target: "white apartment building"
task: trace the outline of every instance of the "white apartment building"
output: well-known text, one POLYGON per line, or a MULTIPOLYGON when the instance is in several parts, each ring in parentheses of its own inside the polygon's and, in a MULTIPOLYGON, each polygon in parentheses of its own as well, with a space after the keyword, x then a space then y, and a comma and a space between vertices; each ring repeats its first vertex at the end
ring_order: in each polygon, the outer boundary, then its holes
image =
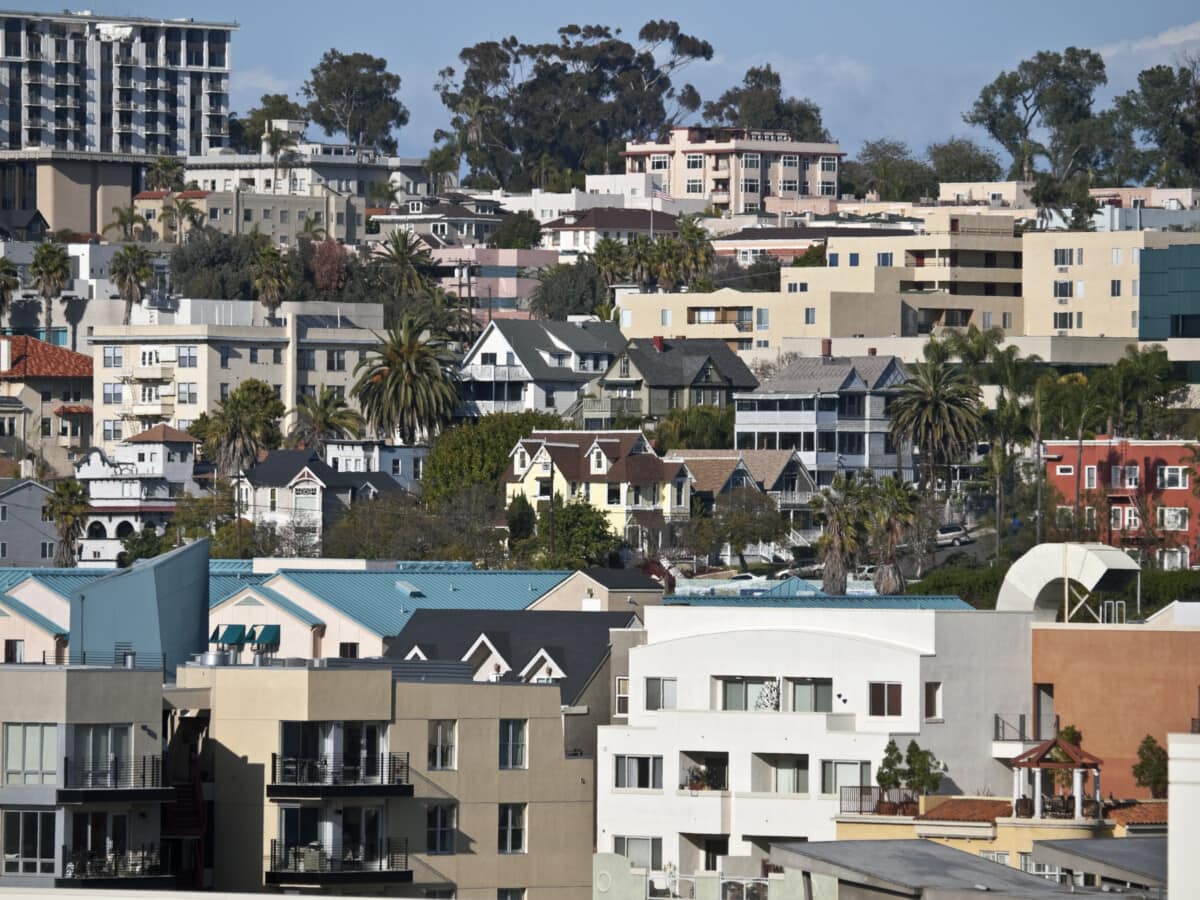
POLYGON ((230 40, 236 24, 117 16, 65 11, 54 13, 0 12, 6 89, 0 92, 0 148, 8 150, 44 149, 93 153, 167 155, 204 152, 225 146, 228 140, 230 40))
POLYGON ((470 191, 471 196, 481 200, 489 200, 499 204, 506 213, 528 212, 543 225, 568 214, 594 208, 650 209, 651 205, 658 211, 677 216, 704 212, 707 202, 701 198, 673 197, 669 200, 655 194, 662 186, 661 180, 651 173, 623 173, 607 175, 586 175, 584 190, 574 189, 569 192, 552 192, 535 189, 525 194, 512 194, 499 189, 488 192, 470 191))
POLYGON ((616 676, 613 724, 598 728, 597 852, 618 852, 653 872, 729 870, 728 857, 765 861, 772 841, 833 840, 842 803, 854 803, 859 788, 871 788, 887 742, 894 737, 903 750, 913 738, 943 764, 942 792, 1010 794, 1014 777, 1005 762, 1020 751, 1021 742, 994 742, 996 715, 1026 714, 1030 705, 1030 614, 973 611, 956 598, 913 598, 913 608, 888 608, 858 599, 853 609, 835 599, 788 608, 759 606, 744 598, 713 598, 710 605, 646 607, 644 643, 628 650, 628 677, 616 676))
MULTIPOLYGON (((244 381, 254 379, 269 383, 290 411, 302 396, 316 396, 325 385, 351 399, 356 364, 379 342, 375 334, 382 329, 382 307, 378 304, 284 303, 277 319, 267 320, 265 307, 249 301, 182 300, 176 313, 140 316, 137 325, 97 327, 87 339, 94 358, 94 444, 108 450, 127 436, 165 422, 184 432, 201 412, 210 411, 244 381)), ((282 423, 286 432, 290 416, 282 423)))
POLYGON ((654 175, 660 187, 673 198, 700 199, 723 213, 756 213, 762 210, 767 198, 837 197, 839 159, 844 155, 837 143, 800 142, 787 132, 721 127, 682 126, 673 128, 666 142, 628 142, 624 151, 627 173, 654 175))
POLYGON ((85 567, 110 567, 117 562, 124 538, 140 532, 148 525, 161 532, 174 514, 178 496, 185 492, 197 497, 201 490, 193 479, 197 440, 190 435, 163 423, 112 446, 107 453, 95 447, 87 451, 76 465, 75 476, 87 489, 91 510, 80 546, 79 565, 85 567))
POLYGON ((324 448, 324 460, 335 472, 350 473, 378 472, 391 477, 405 490, 411 492, 419 492, 424 462, 429 450, 427 445, 413 445, 391 444, 381 440, 338 439, 326 441, 324 448))

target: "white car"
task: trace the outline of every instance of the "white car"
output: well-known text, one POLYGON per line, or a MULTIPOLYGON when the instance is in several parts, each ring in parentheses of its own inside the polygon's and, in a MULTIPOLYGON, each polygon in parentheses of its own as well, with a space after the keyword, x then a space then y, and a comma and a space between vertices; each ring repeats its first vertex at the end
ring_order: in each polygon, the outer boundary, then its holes
POLYGON ((744 582, 751 581, 767 581, 766 577, 749 572, 742 572, 732 576, 727 580, 732 581, 744 582))
POLYGON ((936 547, 941 548, 950 546, 957 547, 974 541, 964 525, 958 524, 947 524, 939 527, 936 536, 936 547))

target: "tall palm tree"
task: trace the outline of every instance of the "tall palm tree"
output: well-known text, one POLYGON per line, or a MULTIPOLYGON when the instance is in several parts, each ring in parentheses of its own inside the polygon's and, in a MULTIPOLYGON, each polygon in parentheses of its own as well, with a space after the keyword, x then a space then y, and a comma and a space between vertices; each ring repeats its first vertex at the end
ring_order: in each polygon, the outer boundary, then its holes
POLYGON ((633 280, 640 285, 644 285, 650 281, 654 266, 655 250, 654 242, 647 235, 637 234, 630 241, 627 246, 629 270, 633 280))
POLYGON ((251 271, 252 285, 261 303, 267 310, 270 317, 274 317, 286 294, 290 290, 292 282, 287 260, 275 247, 268 245, 261 248, 252 262, 251 271))
POLYGON ((443 345, 438 339, 426 338, 429 323, 421 318, 404 315, 367 357, 360 361, 355 370, 358 376, 354 389, 367 422, 381 435, 388 436, 398 432, 406 443, 431 435, 449 421, 457 401, 456 384, 441 356, 443 345))
POLYGON ((147 169, 146 176, 146 188, 153 190, 176 191, 184 189, 184 167, 181 159, 173 156, 162 156, 154 160, 147 169))
POLYGON ((934 468, 939 457, 949 463, 974 443, 982 421, 982 408, 979 388, 961 368, 944 363, 918 362, 909 366, 909 378, 900 387, 891 408, 890 430, 897 447, 907 444, 919 450, 926 483, 931 491, 936 491, 934 468))
POLYGON ((861 546, 864 513, 862 495, 857 485, 838 473, 829 486, 813 497, 812 508, 822 521, 823 532, 818 544, 818 553, 823 563, 822 590, 829 595, 844 595, 846 590, 847 573, 861 546))
POLYGON ((678 219, 678 238, 683 247, 682 277, 685 282, 690 284, 698 277, 707 273, 715 261, 715 254, 707 232, 699 222, 699 217, 690 215, 678 219))
POLYGON ((997 326, 982 330, 972 323, 965 332, 951 331, 946 337, 945 342, 951 355, 958 359, 968 374, 978 382, 987 374, 987 367, 1005 337, 1003 330, 997 326))
POLYGON ((457 173, 459 168, 460 154, 458 146, 455 142, 451 141, 431 150, 424 162, 424 168, 429 176, 432 189, 435 194, 440 194, 447 190, 450 183, 450 176, 457 173))
POLYGON ((77 545, 84 532, 90 508, 88 494, 82 483, 72 477, 56 481, 53 492, 44 500, 43 510, 45 517, 54 524, 58 539, 54 559, 57 567, 74 567, 77 563, 77 545))
POLYGON ((200 212, 190 199, 178 197, 171 197, 165 201, 161 216, 164 224, 174 229, 174 238, 177 245, 183 245, 185 234, 185 227, 189 226, 194 227, 200 220, 200 212))
POLYGON ((295 409, 296 420, 289 434, 290 441, 295 446, 303 446, 322 455, 326 441, 333 439, 361 437, 364 423, 362 416, 350 406, 328 386, 324 386, 319 395, 308 395, 303 397, 295 409))
POLYGON ((255 379, 247 379, 210 413, 205 431, 205 447, 212 447, 219 474, 227 478, 235 477, 258 459, 260 452, 278 446, 279 442, 278 420, 285 412, 284 406, 275 396, 269 385, 255 379))
POLYGON ((1081 373, 1070 373, 1059 378, 1055 389, 1056 401, 1063 424, 1075 438, 1077 447, 1075 470, 1075 493, 1073 531, 1073 539, 1079 541, 1082 524, 1082 482, 1084 433, 1100 420, 1105 411, 1105 399, 1102 379, 1090 379, 1081 373))
POLYGON ((110 231, 119 231, 123 241, 130 241, 140 236, 148 225, 147 219, 133 205, 125 207, 115 205, 112 209, 114 217, 113 221, 106 225, 103 230, 106 234, 110 231))
POLYGON ((294 132, 283 129, 271 129, 267 136, 267 147, 273 162, 273 171, 272 194, 278 193, 278 186, 280 162, 282 157, 294 155, 300 139, 294 132))
POLYGON ((326 230, 315 217, 305 216, 301 229, 297 234, 297 238, 301 240, 309 240, 314 242, 324 240, 327 236, 326 230))
POLYGON ((133 306, 141 301, 145 286, 153 276, 149 255, 143 247, 131 244, 125 246, 114 255, 111 264, 111 278, 116 285, 120 294, 125 301, 123 324, 129 326, 133 306))
POLYGON ((660 289, 673 290, 684 277, 685 255, 685 249, 681 242, 674 237, 668 235, 659 237, 654 244, 654 274, 660 289))
POLYGON ((873 580, 877 593, 887 595, 903 594, 905 589, 905 577, 899 565, 900 547, 908 530, 914 525, 918 498, 914 488, 902 479, 888 475, 875 485, 872 478, 863 484, 862 490, 869 495, 868 514, 871 541, 876 555, 876 567, 873 580))
POLYGON ((52 342, 53 316, 53 299, 59 296, 71 277, 70 261, 66 250, 60 243, 44 242, 36 248, 29 271, 33 285, 38 291, 43 303, 45 338, 46 342, 52 342))
POLYGON ((427 248, 410 232, 400 230, 392 233, 374 257, 376 265, 380 268, 398 295, 410 295, 418 293, 427 288, 429 284, 428 273, 433 265, 433 260, 427 248))
POLYGON ((19 269, 8 257, 0 257, 0 322, 7 311, 12 300, 13 295, 20 287, 19 269))
POLYGON ((611 288, 614 284, 629 277, 629 253, 625 244, 610 238, 603 238, 596 243, 592 255, 592 260, 601 279, 607 288, 611 288))

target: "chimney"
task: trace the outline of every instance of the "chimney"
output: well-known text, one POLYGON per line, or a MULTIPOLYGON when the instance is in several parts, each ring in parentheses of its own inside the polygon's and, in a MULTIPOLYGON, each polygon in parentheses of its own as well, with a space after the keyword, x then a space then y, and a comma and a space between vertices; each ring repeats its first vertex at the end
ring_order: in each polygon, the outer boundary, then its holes
POLYGON ((12 367, 12 357, 11 340, 8 337, 0 338, 0 371, 9 371, 12 367))
POLYGON ((867 351, 867 355, 873 357, 877 355, 877 348, 873 347, 869 347, 867 351))
POLYGON ((653 346, 658 353, 664 352, 664 339, 660 334, 652 338, 653 346))
POLYGON ((829 338, 823 338, 821 341, 821 356, 827 358, 832 357, 832 340, 829 338))

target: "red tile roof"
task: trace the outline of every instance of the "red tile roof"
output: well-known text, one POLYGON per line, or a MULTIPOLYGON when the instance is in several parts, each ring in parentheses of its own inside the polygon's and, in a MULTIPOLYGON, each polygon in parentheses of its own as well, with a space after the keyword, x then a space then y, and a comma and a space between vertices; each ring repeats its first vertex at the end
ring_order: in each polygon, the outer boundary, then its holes
POLYGON ((133 200, 155 200, 164 199, 170 192, 163 190, 147 190, 138 193, 134 196, 133 200))
POLYGON ((970 798, 950 798, 937 805, 931 810, 916 818, 925 821, 940 821, 994 823, 997 818, 1010 816, 1012 812, 1012 801, 1002 800, 970 798))
POLYGON ((62 347, 58 347, 25 335, 17 335, 7 339, 11 342, 11 368, 0 372, 0 379, 11 380, 26 380, 32 378, 82 378, 91 379, 93 370, 93 358, 62 347))
POLYGON ((173 196, 183 199, 202 199, 207 197, 210 192, 205 190, 186 190, 175 193, 164 190, 147 190, 138 193, 134 196, 133 200, 161 200, 173 196))
POLYGON ((174 195, 181 199, 203 199, 207 197, 210 192, 206 190, 184 190, 174 195))
POLYGON ((126 443, 200 443, 196 438, 185 432, 164 424, 159 424, 139 434, 126 438, 126 443))
POLYGON ((1166 825, 1168 821, 1168 801, 1135 802, 1106 810, 1106 817, 1117 824, 1126 825, 1166 825))

